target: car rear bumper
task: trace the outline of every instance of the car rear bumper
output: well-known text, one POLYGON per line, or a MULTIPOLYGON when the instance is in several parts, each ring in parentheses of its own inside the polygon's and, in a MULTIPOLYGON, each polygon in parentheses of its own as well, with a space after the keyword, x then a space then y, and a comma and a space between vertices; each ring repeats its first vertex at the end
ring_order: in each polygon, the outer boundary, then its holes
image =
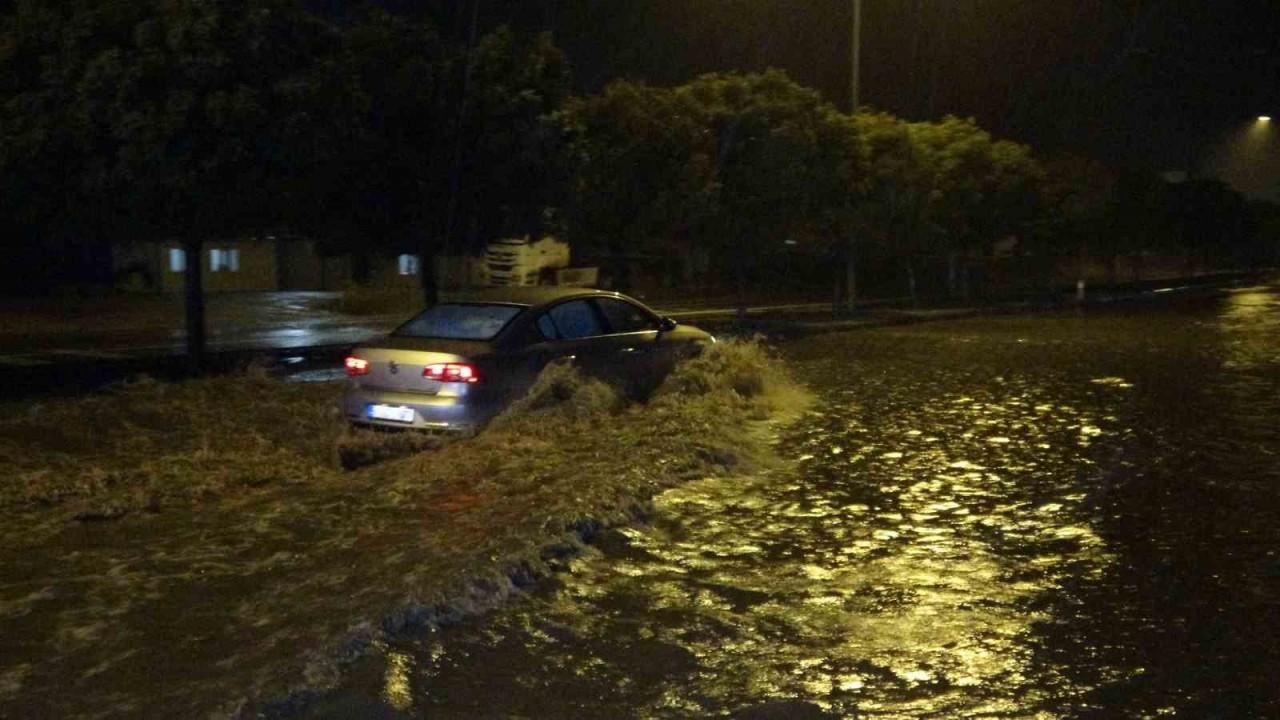
POLYGON ((492 413, 472 399, 465 396, 428 395, 420 393, 399 392, 348 386, 344 391, 342 399, 343 413, 350 422, 370 426, 436 431, 472 432, 485 422, 492 413), (399 408, 407 408, 413 411, 413 422, 406 422, 370 417, 370 408, 375 405, 382 405, 399 408))

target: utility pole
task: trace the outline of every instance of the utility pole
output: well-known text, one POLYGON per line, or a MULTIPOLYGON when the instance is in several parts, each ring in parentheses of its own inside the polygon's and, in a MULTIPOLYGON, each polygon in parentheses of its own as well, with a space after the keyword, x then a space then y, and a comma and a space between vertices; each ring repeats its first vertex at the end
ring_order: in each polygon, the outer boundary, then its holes
POLYGON ((852 10, 853 16, 851 32, 851 66, 850 95, 851 99, 850 112, 856 114, 860 101, 860 85, 862 14, 862 0, 852 0, 852 10))
MULTIPOLYGON (((860 101, 860 84, 862 13, 862 0, 852 0, 851 55, 850 100, 850 115, 856 115, 860 101)), ((857 240, 856 235, 852 234, 846 239, 844 263, 844 290, 845 310, 851 314, 856 310, 857 294, 857 283, 856 260, 857 240)), ((839 280, 835 285, 839 287, 839 280)))
POLYGON ((558 13, 557 0, 548 0, 544 16, 545 31, 554 38, 557 28, 558 13))
POLYGON ((466 46, 463 58, 463 71, 455 121, 450 176, 450 189, 444 226, 444 236, 441 242, 434 244, 426 241, 420 259, 420 276, 426 305, 431 306, 439 302, 440 294, 436 279, 436 266, 433 254, 442 247, 444 256, 451 259, 445 262, 452 263, 454 258, 462 257, 463 271, 468 278, 467 261, 470 251, 465 242, 461 244, 461 253, 455 257, 454 239, 461 184, 462 168, 463 134, 472 77, 473 53, 477 42, 480 0, 472 0, 466 46))

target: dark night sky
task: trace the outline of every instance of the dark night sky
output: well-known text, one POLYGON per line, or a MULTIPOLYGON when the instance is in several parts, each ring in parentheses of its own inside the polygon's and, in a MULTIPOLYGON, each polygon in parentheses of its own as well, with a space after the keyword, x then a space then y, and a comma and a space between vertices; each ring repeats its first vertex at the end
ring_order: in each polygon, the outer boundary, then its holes
MULTIPOLYGON (((948 113, 976 117, 982 125, 1003 136, 1029 142, 1041 150, 1072 149, 1160 170, 1218 166, 1223 153, 1243 148, 1280 156, 1280 143, 1242 142, 1257 114, 1280 115, 1280 0, 864 0, 863 102, 911 119, 928 119, 948 113)), ((485 24, 514 20, 524 25, 554 25, 557 41, 570 56, 580 90, 594 90, 613 77, 636 77, 662 84, 677 83, 704 71, 780 67, 844 107, 848 103, 850 0, 480 0, 485 24)))

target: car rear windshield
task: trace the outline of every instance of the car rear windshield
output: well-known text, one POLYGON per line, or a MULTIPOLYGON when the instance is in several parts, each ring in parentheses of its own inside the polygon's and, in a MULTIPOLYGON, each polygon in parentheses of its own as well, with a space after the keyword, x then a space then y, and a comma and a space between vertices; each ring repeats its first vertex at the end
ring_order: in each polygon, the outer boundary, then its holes
POLYGON ((517 315, 525 308, 517 306, 496 304, 439 304, 426 310, 397 329, 393 334, 399 336, 464 340, 491 340, 517 315))

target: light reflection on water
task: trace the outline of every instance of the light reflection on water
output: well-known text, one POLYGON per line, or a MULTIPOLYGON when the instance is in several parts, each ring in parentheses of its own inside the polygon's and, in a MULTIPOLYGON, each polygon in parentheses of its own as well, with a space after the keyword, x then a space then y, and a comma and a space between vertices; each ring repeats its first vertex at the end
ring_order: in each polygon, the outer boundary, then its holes
POLYGON ((1099 316, 1013 317, 815 338, 788 347, 787 354, 824 396, 817 410, 777 435, 777 446, 793 467, 752 477, 695 482, 660 496, 651 525, 615 531, 534 596, 481 621, 403 641, 355 667, 345 687, 314 704, 310 714, 605 716, 899 717, 1266 716, 1279 708, 1270 669, 1280 658, 1279 463, 1275 462, 1280 409, 1280 294, 1266 286, 1234 292, 1212 305, 1099 316))

